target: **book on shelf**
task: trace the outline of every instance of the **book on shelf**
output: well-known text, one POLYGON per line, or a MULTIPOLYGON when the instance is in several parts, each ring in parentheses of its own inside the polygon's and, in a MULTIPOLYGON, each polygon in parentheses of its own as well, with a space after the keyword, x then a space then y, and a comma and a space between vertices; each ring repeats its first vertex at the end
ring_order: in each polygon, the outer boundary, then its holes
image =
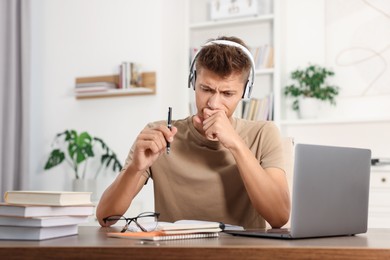
POLYGON ((274 95, 275 94, 271 93, 267 96, 268 100, 268 115, 267 120, 274 120, 274 95))
POLYGON ((269 106, 269 102, 268 97, 263 97, 265 98, 260 99, 257 101, 258 105, 256 109, 256 112, 253 119, 251 120, 261 121, 268 120, 269 106))
POLYGON ((131 78, 130 66, 129 62, 122 62, 120 66, 120 88, 125 89, 130 87, 130 83, 131 79, 130 76, 131 78))
POLYGON ((94 205, 63 206, 57 206, 35 205, 18 205, 12 204, 0 203, 0 215, 3 216, 26 217, 35 217, 58 216, 90 216, 94 214, 94 205))
POLYGON ((123 62, 122 62, 119 69, 120 73, 119 80, 120 78, 119 88, 125 89, 137 87, 139 86, 139 78, 140 74, 139 69, 139 64, 132 62, 125 61, 123 62))
POLYGON ((260 121, 269 120, 273 120, 273 95, 272 93, 262 98, 252 98, 249 100, 244 101, 240 104, 242 107, 238 109, 242 111, 242 116, 241 118, 248 120, 260 121))
POLYGON ((131 239, 144 240, 158 241, 177 240, 203 238, 215 238, 219 236, 219 232, 197 233, 175 234, 166 234, 165 232, 161 231, 153 231, 151 232, 127 232, 123 233, 117 232, 110 232, 106 234, 110 237, 119 238, 131 239))
POLYGON ((0 226, 0 239, 3 240, 42 240, 66 236, 75 235, 78 233, 78 225, 76 224, 74 225, 55 226, 49 227, 37 227, 15 226, 0 226))
POLYGON ((84 83, 76 83, 76 85, 74 91, 77 93, 96 92, 108 91, 108 90, 117 88, 117 85, 113 82, 86 82, 84 83))
POLYGON ((74 86, 78 89, 82 89, 87 88, 85 89, 92 87, 97 87, 112 88, 116 88, 116 84, 113 82, 109 82, 102 81, 98 82, 90 82, 76 83, 76 86, 74 86))
POLYGON ((269 49, 269 53, 265 66, 267 68, 273 68, 274 66, 274 49, 271 45, 269 49))
POLYGON ((255 68, 258 69, 272 68, 274 64, 274 50, 273 46, 266 44, 265 45, 253 47, 250 48, 250 51, 253 57, 255 65, 255 68))
POLYGON ((4 200, 6 203, 13 204, 42 205, 58 206, 81 205, 91 205, 91 192, 77 192, 55 191, 31 191, 24 190, 20 191, 6 191, 4 195, 4 200))
POLYGON ((12 226, 35 227, 50 227, 55 226, 74 225, 88 222, 89 216, 62 216, 40 217, 28 217, 0 216, 0 226, 12 226))

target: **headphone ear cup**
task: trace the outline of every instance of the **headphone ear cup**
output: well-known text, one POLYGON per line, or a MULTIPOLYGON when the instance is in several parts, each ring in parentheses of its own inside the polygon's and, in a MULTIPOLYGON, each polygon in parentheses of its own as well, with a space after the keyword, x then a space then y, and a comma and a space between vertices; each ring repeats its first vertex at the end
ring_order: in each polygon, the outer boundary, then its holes
POLYGON ((190 72, 188 79, 188 88, 190 88, 193 80, 193 72, 190 72))
POLYGON ((249 84, 249 80, 248 79, 244 86, 244 90, 242 95, 242 99, 246 98, 244 97, 248 95, 247 92, 248 94, 248 88, 250 88, 249 84))
POLYGON ((196 73, 196 71, 195 70, 191 72, 190 71, 188 82, 188 88, 192 87, 191 86, 191 84, 194 90, 195 90, 196 73))
POLYGON ((196 75, 196 70, 194 70, 193 73, 191 80, 191 84, 193 88, 194 91, 195 89, 195 85, 197 74, 196 75))

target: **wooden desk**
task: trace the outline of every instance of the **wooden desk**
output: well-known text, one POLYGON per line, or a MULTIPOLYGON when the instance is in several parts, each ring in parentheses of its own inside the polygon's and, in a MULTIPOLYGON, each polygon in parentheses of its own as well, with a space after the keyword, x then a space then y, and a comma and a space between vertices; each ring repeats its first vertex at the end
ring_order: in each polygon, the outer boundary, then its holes
POLYGON ((107 229, 93 226, 79 226, 79 235, 37 242, 25 241, 0 241, 0 259, 7 259, 113 259, 117 256, 119 260, 124 258, 139 259, 285 259, 390 259, 390 229, 371 229, 368 233, 350 237, 319 238, 313 239, 304 239, 291 241, 275 239, 236 237, 225 234, 221 234, 220 238, 183 240, 160 242, 149 242, 141 245, 140 241, 112 238, 106 237, 107 229))

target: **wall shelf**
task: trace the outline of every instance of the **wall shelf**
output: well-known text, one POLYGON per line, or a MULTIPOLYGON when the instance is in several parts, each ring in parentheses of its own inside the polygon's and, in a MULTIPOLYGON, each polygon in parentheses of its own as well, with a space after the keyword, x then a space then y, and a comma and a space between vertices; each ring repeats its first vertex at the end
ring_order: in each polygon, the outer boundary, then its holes
MULTIPOLYGON (((128 88, 122 89, 116 88, 118 89, 109 89, 102 91, 95 91, 80 93, 74 93, 76 99, 106 98, 111 97, 130 96, 153 95, 156 93, 156 77, 155 72, 143 72, 141 74, 142 82, 142 86, 138 87, 128 88)), ((76 84, 79 83, 107 82, 114 83, 119 86, 119 75, 110 75, 106 76, 86 77, 76 78, 76 84)))
POLYGON ((104 91, 99 92, 83 93, 79 93, 75 94, 76 99, 100 98, 114 97, 123 96, 128 96, 147 95, 151 95, 155 94, 155 88, 135 87, 136 88, 122 89, 115 89, 104 91))

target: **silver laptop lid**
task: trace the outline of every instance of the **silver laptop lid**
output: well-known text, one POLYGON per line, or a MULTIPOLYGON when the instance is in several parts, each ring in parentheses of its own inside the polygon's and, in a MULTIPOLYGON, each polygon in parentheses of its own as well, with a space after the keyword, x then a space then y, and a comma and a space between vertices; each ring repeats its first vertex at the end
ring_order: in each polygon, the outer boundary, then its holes
POLYGON ((369 188, 371 153, 369 149, 301 144, 296 144, 293 183, 294 185, 293 192, 291 222, 291 235, 293 238, 343 235, 349 235, 367 232, 369 188))

